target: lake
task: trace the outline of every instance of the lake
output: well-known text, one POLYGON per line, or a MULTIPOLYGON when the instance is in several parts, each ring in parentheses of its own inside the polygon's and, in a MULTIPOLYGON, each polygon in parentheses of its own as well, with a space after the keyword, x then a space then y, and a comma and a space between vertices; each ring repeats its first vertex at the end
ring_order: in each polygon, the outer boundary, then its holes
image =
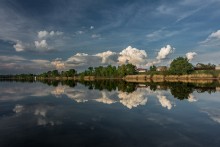
POLYGON ((131 147, 135 146, 139 147, 154 146, 165 147, 163 146, 194 147, 206 146, 220 147, 220 99, 219 84, 200 84, 178 83, 144 83, 140 84, 134 83, 127 83, 123 81, 105 81, 104 80, 94 82, 54 81, 32 82, 0 81, 0 147, 7 147, 61 146, 64 147, 77 146, 84 147, 111 146, 131 147))

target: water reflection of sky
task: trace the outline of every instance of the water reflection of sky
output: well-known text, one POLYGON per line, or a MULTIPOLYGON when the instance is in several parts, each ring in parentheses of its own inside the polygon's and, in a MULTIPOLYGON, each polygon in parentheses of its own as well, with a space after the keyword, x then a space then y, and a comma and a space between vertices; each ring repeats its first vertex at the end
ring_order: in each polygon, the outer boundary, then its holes
POLYGON ((48 143, 54 139, 53 137, 60 137, 70 143, 77 145, 87 146, 87 143, 81 143, 86 141, 99 146, 98 141, 96 137, 102 138, 100 146, 105 145, 106 141, 111 143, 111 145, 130 146, 143 146, 147 145, 154 146, 175 146, 180 143, 184 146, 208 146, 206 145, 219 146, 220 140, 216 136, 220 136, 220 110, 219 106, 220 102, 219 98, 220 94, 216 92, 211 94, 194 92, 189 95, 188 99, 182 100, 178 100, 171 95, 169 90, 160 90, 152 91, 149 87, 140 88, 130 93, 120 91, 94 90, 90 90, 83 85, 79 84, 74 88, 61 84, 56 87, 50 86, 40 83, 16 83, 0 82, 0 107, 1 109, 0 114, 1 138, 0 145, 11 144, 17 143, 21 145, 20 141, 29 140, 33 142, 41 142, 36 136, 43 135, 39 138, 48 143), (10 143, 10 141, 20 136, 14 143, 10 143), (52 135, 51 138, 43 139, 48 135, 52 135))
MULTIPOLYGON (((31 96, 42 97, 51 95, 57 98, 60 98, 65 96, 79 103, 81 102, 94 101, 106 104, 120 103, 124 106, 130 109, 140 106, 146 105, 148 100, 148 97, 155 97, 161 105, 161 106, 165 108, 170 109, 175 105, 168 97, 170 97, 169 92, 165 91, 153 91, 148 88, 140 88, 135 91, 131 93, 124 92, 120 91, 112 91, 110 92, 106 90, 98 91, 100 90, 90 90, 79 83, 78 86, 77 86, 73 88, 65 85, 58 85, 57 87, 47 86, 40 83, 37 83, 35 87, 34 85, 30 83, 13 83, 13 87, 12 85, 8 83, 3 87, 1 87, 1 100, 4 101, 13 100, 17 100, 31 96)), ((194 99, 192 95, 189 100, 194 99)))

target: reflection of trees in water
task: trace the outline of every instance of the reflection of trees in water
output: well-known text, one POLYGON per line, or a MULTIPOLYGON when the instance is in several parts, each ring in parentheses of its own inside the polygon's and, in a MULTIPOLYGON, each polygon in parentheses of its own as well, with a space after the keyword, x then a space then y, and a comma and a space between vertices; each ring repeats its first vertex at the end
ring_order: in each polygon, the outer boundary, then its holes
POLYGON ((154 91, 159 90, 165 90, 170 89, 172 95, 176 98, 181 99, 179 100, 188 99, 190 93, 191 94, 194 90, 194 85, 189 83, 184 83, 178 82, 174 83, 164 82, 160 82, 156 83, 152 82, 150 83, 146 83, 146 86, 150 87, 150 90, 154 91))
POLYGON ((87 89, 92 89, 105 90, 103 89, 110 91, 115 91, 117 89, 120 91, 127 92, 129 93, 135 91, 137 86, 137 84, 135 83, 128 83, 124 81, 120 80, 98 80, 96 81, 80 81, 80 83, 85 85, 85 86, 89 88, 87 89))
MULTIPOLYGON (((174 83, 164 82, 156 83, 153 82, 149 83, 144 83, 145 87, 149 87, 151 91, 161 90, 165 90, 170 89, 172 95, 176 98, 181 99, 179 100, 187 99, 193 92, 195 90, 199 92, 208 92, 210 93, 215 92, 215 87, 218 85, 214 84, 200 84, 186 83, 178 82, 174 83)), ((110 91, 118 89, 118 91, 126 92, 130 93, 133 92, 139 87, 137 83, 126 82, 121 80, 98 80, 96 81, 85 81, 79 82, 89 88, 87 89, 92 89, 105 90, 103 89, 110 91)))
POLYGON ((75 87, 77 84, 77 82, 73 80, 60 80, 62 81, 58 80, 53 80, 45 79, 47 80, 43 80, 39 81, 50 86, 52 86, 57 87, 59 84, 64 85, 68 85, 70 87, 75 87))
POLYGON ((171 93, 174 97, 175 98, 177 98, 181 100, 186 99, 188 99, 189 96, 192 92, 193 94, 194 88, 193 84, 186 83, 182 83, 178 82, 180 83, 173 83, 169 85, 169 86, 171 93))
POLYGON ((72 80, 65 80, 60 82, 62 83, 60 84, 64 85, 68 85, 70 87, 75 87, 77 84, 77 82, 72 80))
POLYGON ((37 82, 33 79, 0 79, 0 82, 19 82, 28 83, 26 82, 31 83, 37 82))
POLYGON ((120 82, 118 86, 118 90, 121 91, 130 93, 136 90, 137 84, 135 83, 128 83, 124 81, 123 81, 121 82, 120 82))
POLYGON ((145 83, 145 85, 150 87, 150 90, 154 91, 159 90, 167 90, 168 88, 168 83, 166 82, 159 82, 157 83, 151 82, 149 83, 145 83))
POLYGON ((150 87, 150 89, 154 91, 159 90, 165 90, 170 89, 172 95, 176 98, 181 99, 179 100, 188 99, 191 93, 193 93, 193 91, 197 91, 199 93, 207 92, 211 94, 212 93, 216 92, 216 87, 219 87, 220 85, 218 82, 208 83, 189 83, 175 82, 169 83, 171 82, 159 82, 157 83, 152 82, 146 83, 145 82, 145 86, 150 87))
POLYGON ((80 81, 78 82, 84 85, 90 89, 104 90, 105 89, 109 91, 116 90, 116 88, 118 84, 117 85, 118 81, 117 80, 113 81, 114 80, 101 80, 97 81, 80 81))
POLYGON ((212 83, 208 83, 201 85, 196 84, 195 88, 198 93, 202 93, 207 92, 210 94, 216 92, 216 87, 219 87, 220 85, 218 82, 214 82, 212 83))
MULTIPOLYGON (((77 85, 77 81, 78 82, 84 85, 90 89, 92 89, 114 91, 116 90, 129 93, 135 92, 137 88, 145 87, 149 87, 151 91, 162 90, 166 90, 170 89, 172 95, 176 98, 181 99, 179 100, 187 99, 193 91, 197 91, 199 93, 207 92, 211 94, 212 93, 216 92, 216 87, 220 87, 220 83, 219 82, 207 83, 191 83, 171 82, 173 83, 165 82, 151 82, 139 84, 137 83, 126 82, 122 80, 105 80, 85 81, 64 80, 52 80, 48 79, 39 81, 50 86, 54 86, 55 87, 59 85, 59 84, 63 85, 67 85, 70 87, 74 87, 77 85)), ((27 80, 17 80, 15 81, 18 82, 33 82, 35 81, 27 80)), ((11 82, 16 80, 14 80, 6 80, 11 82)))
POLYGON ((60 81, 58 80, 43 80, 39 81, 50 86, 58 87, 57 86, 59 85, 60 81))
POLYGON ((208 92, 210 94, 216 92, 216 87, 198 87, 197 89, 196 87, 196 91, 199 93, 201 93, 208 92))

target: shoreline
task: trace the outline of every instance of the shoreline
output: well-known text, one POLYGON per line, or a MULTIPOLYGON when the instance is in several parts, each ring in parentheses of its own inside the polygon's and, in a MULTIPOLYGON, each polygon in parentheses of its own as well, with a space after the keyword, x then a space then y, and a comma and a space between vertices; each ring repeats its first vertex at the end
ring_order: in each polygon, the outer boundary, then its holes
POLYGON ((103 77, 87 76, 81 77, 77 76, 71 77, 43 77, 21 78, 17 78, 13 77, 9 78, 0 78, 0 80, 31 80, 35 81, 48 80, 65 80, 86 81, 105 80, 123 80, 127 82, 139 83, 154 82, 154 83, 159 82, 175 82, 194 83, 211 83, 216 81, 220 82, 220 76, 216 77, 210 74, 190 74, 188 75, 128 75, 124 77, 103 77))
POLYGON ((219 81, 220 78, 218 77, 214 77, 213 75, 209 74, 192 74, 190 75, 129 75, 125 76, 124 80, 127 82, 143 83, 146 82, 176 82, 193 83, 211 83, 215 81, 219 81))

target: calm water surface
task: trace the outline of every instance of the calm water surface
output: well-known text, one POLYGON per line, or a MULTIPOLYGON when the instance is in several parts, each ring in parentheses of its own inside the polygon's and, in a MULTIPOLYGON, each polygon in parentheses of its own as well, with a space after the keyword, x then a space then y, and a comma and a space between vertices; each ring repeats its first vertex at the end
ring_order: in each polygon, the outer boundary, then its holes
POLYGON ((130 84, 116 82, 78 83, 71 82, 67 83, 52 83, 48 82, 47 84, 38 82, 31 83, 23 82, 0 82, 0 147, 7 147, 62 146, 81 146, 79 147, 90 146, 94 147, 101 146, 115 146, 130 147, 135 146, 139 147, 154 146, 182 146, 187 147, 191 146, 195 147, 206 146, 220 147, 220 93, 213 87, 206 89, 190 85, 179 85, 171 84, 167 86, 156 85, 130 84))

